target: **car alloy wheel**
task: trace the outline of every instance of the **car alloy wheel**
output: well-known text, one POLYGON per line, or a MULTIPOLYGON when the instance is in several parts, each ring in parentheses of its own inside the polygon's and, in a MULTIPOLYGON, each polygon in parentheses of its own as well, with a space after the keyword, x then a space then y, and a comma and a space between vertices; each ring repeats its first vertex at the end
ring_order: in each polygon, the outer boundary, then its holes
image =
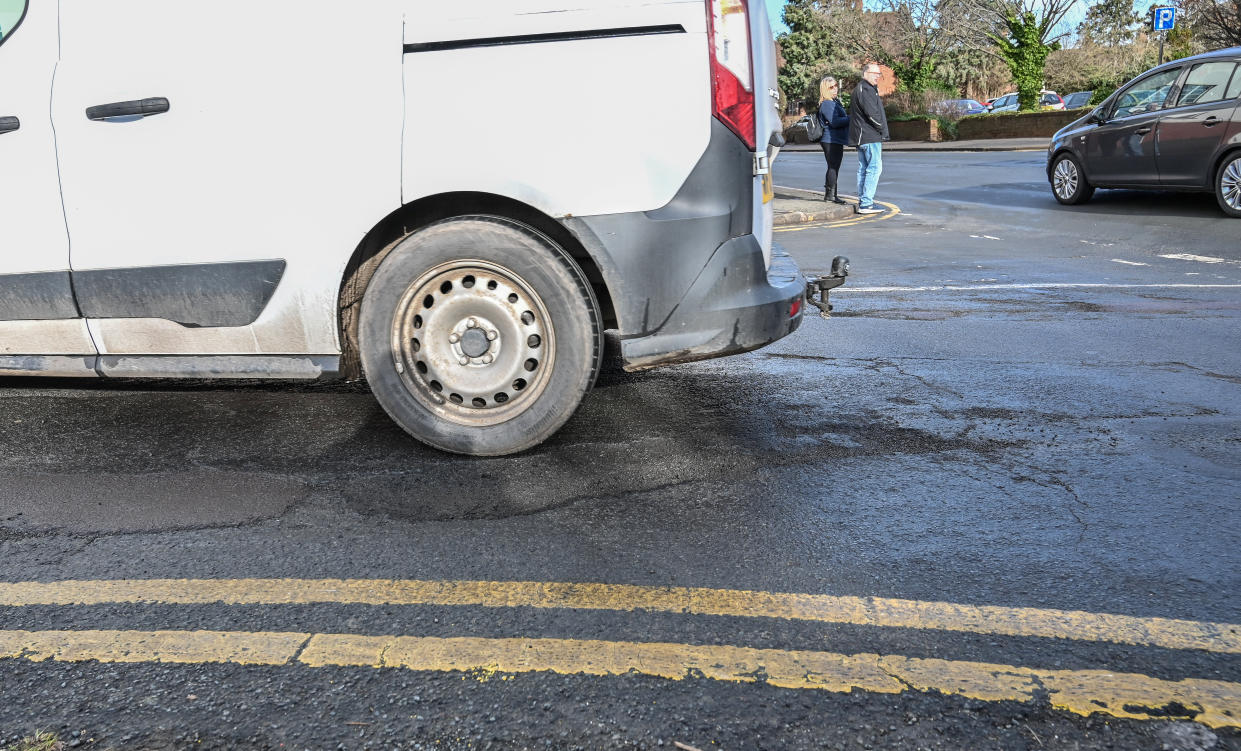
POLYGON ((1077 191, 1080 179, 1079 173, 1076 165, 1071 159, 1063 158, 1055 165, 1053 176, 1055 194, 1061 199, 1065 201, 1071 200, 1077 191))
POLYGON ((1241 216, 1241 155, 1234 155, 1232 159, 1225 163, 1221 168, 1217 182, 1217 197, 1222 209, 1233 216, 1241 216))
POLYGON ((1094 187, 1090 185, 1082 171, 1080 163, 1075 156, 1068 152, 1062 152, 1057 157, 1052 167, 1051 180, 1053 195, 1059 203, 1066 205, 1076 205, 1087 201, 1094 194, 1094 187))

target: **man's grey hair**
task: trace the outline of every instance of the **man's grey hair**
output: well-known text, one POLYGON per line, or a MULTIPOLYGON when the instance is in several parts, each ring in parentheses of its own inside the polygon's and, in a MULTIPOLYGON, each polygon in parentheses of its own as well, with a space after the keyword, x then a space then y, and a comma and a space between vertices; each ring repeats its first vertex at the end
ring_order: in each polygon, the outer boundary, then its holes
POLYGON ((868 63, 863 66, 862 71, 863 74, 873 71, 877 72, 881 72, 881 66, 876 63, 868 63))

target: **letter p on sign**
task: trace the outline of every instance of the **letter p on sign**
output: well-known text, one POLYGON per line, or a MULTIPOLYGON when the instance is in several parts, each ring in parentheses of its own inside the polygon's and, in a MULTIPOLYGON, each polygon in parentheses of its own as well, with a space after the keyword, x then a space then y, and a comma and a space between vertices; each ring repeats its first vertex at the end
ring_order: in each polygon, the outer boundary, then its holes
POLYGON ((1160 7, 1154 9, 1154 31, 1165 31, 1173 29, 1175 25, 1175 8, 1171 7, 1160 7))

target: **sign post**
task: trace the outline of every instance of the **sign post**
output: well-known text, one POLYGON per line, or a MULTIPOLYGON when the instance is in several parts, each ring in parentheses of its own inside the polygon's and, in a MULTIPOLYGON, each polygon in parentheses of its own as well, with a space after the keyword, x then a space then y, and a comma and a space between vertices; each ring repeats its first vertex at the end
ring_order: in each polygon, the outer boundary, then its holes
POLYGON ((1159 57, 1158 61, 1160 65, 1164 62, 1164 44, 1168 31, 1175 27, 1175 23, 1176 7, 1151 7, 1151 22, 1152 30, 1157 32, 1162 31, 1163 33, 1160 37, 1159 57))

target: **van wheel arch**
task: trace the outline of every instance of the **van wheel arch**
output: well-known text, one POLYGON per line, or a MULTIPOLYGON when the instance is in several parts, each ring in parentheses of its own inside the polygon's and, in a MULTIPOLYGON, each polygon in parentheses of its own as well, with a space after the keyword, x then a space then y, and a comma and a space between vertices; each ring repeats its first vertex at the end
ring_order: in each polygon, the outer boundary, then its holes
POLYGON ((434 223, 457 216, 488 215, 517 221, 546 236, 566 251, 578 265, 589 281, 598 304, 605 328, 613 328, 618 324, 615 308, 606 278, 599 264, 573 233, 559 222, 527 204, 494 194, 457 192, 426 197, 402 206, 373 227, 358 245, 346 265, 338 295, 338 321, 341 351, 340 375, 347 380, 357 380, 363 376, 358 345, 358 329, 360 304, 372 277, 386 256, 407 236, 434 223))

